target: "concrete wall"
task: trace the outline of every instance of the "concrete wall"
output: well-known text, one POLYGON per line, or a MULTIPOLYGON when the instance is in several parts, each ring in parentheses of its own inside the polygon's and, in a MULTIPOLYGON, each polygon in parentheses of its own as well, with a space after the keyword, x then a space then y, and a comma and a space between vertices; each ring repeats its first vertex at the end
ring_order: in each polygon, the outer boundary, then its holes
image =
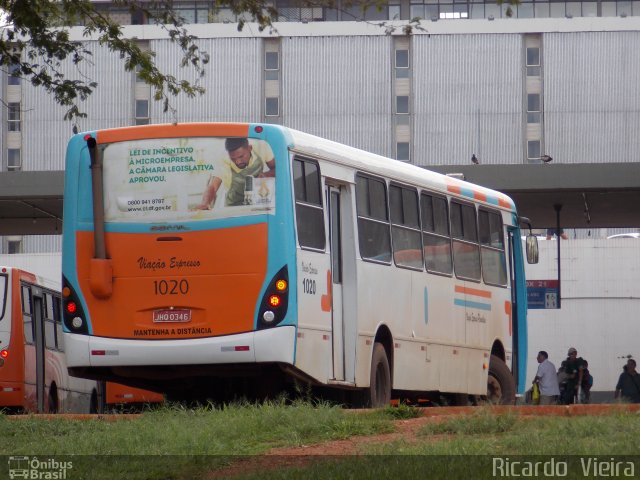
MULTIPOLYGON (((557 368, 565 358, 569 347, 576 347, 578 355, 588 360, 590 371, 594 378, 593 391, 613 391, 627 357, 640 358, 640 254, 640 239, 619 239, 573 239, 561 241, 561 310, 529 310, 529 329, 527 382, 531 383, 537 368, 536 356, 538 351, 545 350, 549 353, 549 359, 557 368)), ((555 240, 547 241, 540 242, 540 264, 526 266, 527 279, 557 279, 557 245, 555 240)))

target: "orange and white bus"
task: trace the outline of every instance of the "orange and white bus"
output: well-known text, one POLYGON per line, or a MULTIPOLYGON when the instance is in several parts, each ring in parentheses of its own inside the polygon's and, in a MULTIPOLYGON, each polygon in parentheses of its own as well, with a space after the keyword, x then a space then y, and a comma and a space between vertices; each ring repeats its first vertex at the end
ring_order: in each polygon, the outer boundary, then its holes
MULTIPOLYGON (((79 376, 166 391, 171 397, 264 393, 289 380, 342 390, 374 406, 386 405, 393 392, 442 395, 466 401, 469 396, 490 396, 495 401, 512 403, 517 391, 524 393, 527 335, 527 308, 520 223, 513 201, 503 193, 276 125, 200 123, 116 128, 77 134, 69 142, 66 161, 63 251, 64 328, 70 371, 79 376)), ((533 238, 526 249, 536 254, 533 238)))
POLYGON ((95 413, 124 404, 134 403, 138 404, 164 401, 163 397, 158 394, 110 383, 100 385, 94 381, 70 376, 67 370, 61 315, 61 296, 56 283, 29 272, 12 267, 0 267, 0 408, 15 411, 56 413, 60 412, 95 413))

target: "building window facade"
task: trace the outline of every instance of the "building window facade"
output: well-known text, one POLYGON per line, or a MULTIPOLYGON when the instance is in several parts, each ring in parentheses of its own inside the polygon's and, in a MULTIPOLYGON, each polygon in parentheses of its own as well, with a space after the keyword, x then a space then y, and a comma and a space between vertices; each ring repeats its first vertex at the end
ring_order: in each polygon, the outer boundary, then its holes
POLYGON ((9 132, 21 132, 21 104, 16 102, 8 103, 8 115, 7 119, 8 121, 7 128, 9 132))
POLYGON ((524 34, 523 39, 523 68, 526 73, 523 77, 523 128, 526 145, 524 149, 525 163, 538 163, 544 149, 544 106, 543 43, 541 34, 524 34))
POLYGON ((4 251, 8 254, 17 254, 22 253, 22 236, 9 236, 5 238, 5 249, 4 251))
POLYGON ((150 123, 149 112, 149 100, 136 100, 135 105, 135 125, 147 125, 150 123))
POLYGON ((540 93, 527 94, 527 123, 540 123, 541 118, 540 93))
POLYGON ((8 85, 21 85, 20 68, 18 64, 10 64, 8 70, 8 77, 7 81, 8 85))
POLYGON ((267 51, 265 54, 265 80, 279 80, 279 52, 267 51))
POLYGON ((279 98, 275 97, 267 97, 265 100, 265 116, 279 116, 279 98))
POLYGON ((540 140, 532 140, 527 142, 527 149, 528 153, 527 156, 529 161, 535 160, 539 160, 541 156, 540 140))
POLYGON ((8 148, 7 153, 8 153, 7 158, 7 166, 8 170, 20 170, 22 166, 21 157, 21 150, 17 148, 8 148))
POLYGON ((280 123, 282 116, 281 91, 281 64, 280 43, 279 39, 265 39, 263 45, 263 102, 264 107, 263 116, 264 121, 272 123, 280 123))
POLYGON ((411 161, 412 118, 411 117, 412 86, 411 81, 411 41, 409 36, 399 36, 394 38, 393 43, 392 62, 392 70, 394 74, 392 78, 392 86, 395 99, 394 123, 395 139, 395 159, 407 162, 411 161))
MULTIPOLYGON (((535 0, 522 0, 515 4, 490 0, 410 0, 401 6, 401 0, 393 0, 376 5, 368 3, 363 7, 363 3, 335 2, 334 6, 310 5, 303 5, 296 0, 276 0, 271 3, 276 9, 278 14, 276 21, 283 22, 364 21, 407 20, 418 18, 435 21, 444 20, 486 19, 507 18, 551 18, 640 16, 640 1, 610 1, 602 0, 580 1, 535 0)), ((235 14, 231 8, 221 8, 214 1, 208 0, 174 1, 174 12, 188 24, 219 23, 234 23, 243 18, 249 22, 248 14, 235 14)), ((120 25, 154 23, 162 22, 163 10, 151 11, 158 19, 150 17, 144 10, 123 8, 111 2, 96 5, 96 10, 110 18, 120 25)), ((79 18, 74 23, 78 25, 84 24, 83 19, 79 18)))

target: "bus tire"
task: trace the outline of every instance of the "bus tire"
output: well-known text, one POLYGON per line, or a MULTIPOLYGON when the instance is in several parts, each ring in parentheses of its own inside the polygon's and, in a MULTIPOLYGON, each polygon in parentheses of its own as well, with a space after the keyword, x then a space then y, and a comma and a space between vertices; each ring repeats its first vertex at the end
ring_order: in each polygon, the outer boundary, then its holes
POLYGON ((48 400, 48 406, 47 410, 49 414, 57 414, 59 410, 58 404, 57 389, 55 385, 56 384, 52 384, 49 391, 48 400))
POLYGON ((487 402, 491 404, 514 405, 515 401, 515 381, 509 369, 502 359, 495 355, 491 355, 487 385, 487 402))
POLYGON ((105 390, 105 382, 99 382, 97 388, 93 389, 91 395, 89 409, 89 413, 94 414, 104 414, 106 410, 105 398, 104 397, 106 393, 105 390))
POLYGON ((369 407, 374 408, 381 408, 389 405, 391 398, 391 379, 389 361, 384 347, 380 342, 375 342, 373 350, 370 374, 370 386, 367 392, 367 402, 369 407))

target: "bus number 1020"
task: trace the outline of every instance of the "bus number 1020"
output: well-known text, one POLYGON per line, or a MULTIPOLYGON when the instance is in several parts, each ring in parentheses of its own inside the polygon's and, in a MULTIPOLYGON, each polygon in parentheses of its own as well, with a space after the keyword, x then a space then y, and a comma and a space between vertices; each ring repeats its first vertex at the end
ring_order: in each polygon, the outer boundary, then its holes
POLYGON ((315 280, 309 279, 303 279, 302 284, 304 293, 307 294, 315 295, 316 291, 316 284, 315 280))
POLYGON ((189 290, 189 285, 187 280, 183 279, 181 280, 154 280, 154 291, 155 295, 168 295, 187 294, 189 290))

